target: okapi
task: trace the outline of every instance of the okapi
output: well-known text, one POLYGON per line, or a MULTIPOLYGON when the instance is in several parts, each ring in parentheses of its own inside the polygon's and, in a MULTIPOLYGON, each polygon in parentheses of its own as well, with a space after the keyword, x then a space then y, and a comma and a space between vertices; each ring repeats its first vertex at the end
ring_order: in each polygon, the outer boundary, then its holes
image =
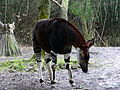
POLYGON ((32 42, 33 40, 33 50, 36 56, 36 60, 39 68, 39 73, 40 83, 43 83, 42 68, 41 53, 41 49, 42 49, 46 52, 45 59, 46 65, 48 69, 49 74, 51 82, 52 85, 56 83, 55 80, 55 69, 57 61, 57 54, 64 54, 64 60, 66 64, 66 68, 68 71, 69 79, 69 83, 73 86, 75 85, 72 74, 69 63, 70 63, 70 55, 72 47, 73 46, 79 49, 78 53, 79 55, 78 61, 81 68, 84 73, 87 73, 88 69, 88 62, 90 57, 89 53, 89 49, 94 43, 94 39, 90 40, 87 43, 84 38, 77 28, 74 25, 67 21, 63 19, 59 18, 54 18, 56 19, 45 19, 37 22, 37 23, 32 33, 33 35, 32 42), (52 61, 52 65, 50 65, 50 61, 52 61))

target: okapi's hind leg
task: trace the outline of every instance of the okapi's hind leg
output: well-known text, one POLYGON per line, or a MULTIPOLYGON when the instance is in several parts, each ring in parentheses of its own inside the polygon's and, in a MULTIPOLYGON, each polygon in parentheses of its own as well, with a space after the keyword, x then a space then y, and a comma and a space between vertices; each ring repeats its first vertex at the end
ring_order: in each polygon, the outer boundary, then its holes
POLYGON ((48 68, 49 76, 50 80, 52 80, 52 74, 51 63, 50 64, 51 58, 50 59, 51 55, 52 54, 46 53, 45 55, 45 59, 47 70, 48 68))
POLYGON ((57 62, 57 55, 53 52, 51 52, 52 62, 52 66, 51 64, 52 70, 52 77, 51 84, 54 85, 55 85, 56 82, 55 77, 55 70, 57 62))
POLYGON ((41 53, 35 53, 36 57, 36 59, 38 67, 38 72, 41 85, 44 81, 43 81, 42 68, 42 62, 41 57, 41 53))
POLYGON ((71 86, 75 87, 76 85, 73 80, 72 72, 70 66, 69 62, 70 64, 70 53, 64 55, 64 60, 66 64, 66 69, 68 70, 69 82, 71 85, 71 86))
POLYGON ((33 35, 32 39, 33 45, 33 50, 35 54, 38 67, 38 71, 40 82, 41 83, 45 82, 43 81, 42 70, 42 66, 41 53, 41 46, 40 48, 39 43, 36 37, 35 31, 33 31, 32 37, 33 35))

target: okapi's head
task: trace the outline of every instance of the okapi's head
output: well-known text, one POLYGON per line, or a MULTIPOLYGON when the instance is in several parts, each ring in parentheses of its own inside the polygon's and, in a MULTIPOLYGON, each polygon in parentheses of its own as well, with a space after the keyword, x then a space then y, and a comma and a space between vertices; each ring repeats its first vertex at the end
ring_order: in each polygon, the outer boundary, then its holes
POLYGON ((89 53, 89 49, 94 43, 94 39, 87 41, 87 45, 83 45, 81 50, 80 48, 78 51, 78 58, 79 64, 81 68, 84 73, 87 73, 88 69, 88 64, 90 56, 89 53))

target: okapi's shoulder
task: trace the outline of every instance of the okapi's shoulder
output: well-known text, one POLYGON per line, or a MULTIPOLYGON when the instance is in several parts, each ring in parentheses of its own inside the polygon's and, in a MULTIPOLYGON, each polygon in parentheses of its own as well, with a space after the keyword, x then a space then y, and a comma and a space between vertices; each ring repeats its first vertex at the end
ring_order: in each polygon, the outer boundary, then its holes
POLYGON ((47 23, 50 22, 50 19, 42 19, 38 21, 37 20, 37 24, 47 23))
POLYGON ((53 19, 50 20, 54 22, 56 21, 57 22, 66 23, 70 23, 66 20, 61 18, 55 18, 53 19))
POLYGON ((42 19, 37 22, 37 24, 42 24, 55 23, 71 23, 66 20, 61 18, 55 18, 53 19, 42 19))
POLYGON ((57 21, 61 23, 65 23, 73 28, 78 31, 78 30, 75 25, 68 21, 64 19, 60 18, 55 18, 50 20, 55 21, 57 21))
POLYGON ((69 36, 75 35, 79 40, 80 38, 79 42, 80 41, 79 43, 83 43, 81 42, 85 43, 86 46, 86 42, 83 36, 75 25, 64 19, 60 18, 56 18, 52 20, 56 21, 54 20, 56 20, 61 23, 65 24, 66 27, 70 27, 69 28, 67 31, 67 33, 69 33, 69 36), (71 33, 70 31, 74 32, 75 33, 71 33))
POLYGON ((60 21, 60 18, 57 18, 53 19, 42 19, 37 22, 38 23, 46 23, 51 22, 60 21))
POLYGON ((40 28, 44 28, 49 26, 50 24, 50 19, 42 19, 38 21, 37 22, 35 27, 36 29, 40 28))

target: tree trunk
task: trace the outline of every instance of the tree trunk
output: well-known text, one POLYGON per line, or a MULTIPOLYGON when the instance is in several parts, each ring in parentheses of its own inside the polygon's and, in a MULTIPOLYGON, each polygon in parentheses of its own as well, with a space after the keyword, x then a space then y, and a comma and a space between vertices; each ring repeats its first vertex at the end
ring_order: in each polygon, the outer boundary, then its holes
POLYGON ((51 5, 50 0, 41 0, 39 1, 39 5, 38 10, 39 8, 39 13, 38 20, 42 19, 46 19, 50 17, 50 11, 51 5))
MULTIPOLYGON (((44 19, 48 19, 50 16, 50 11, 51 5, 50 0, 40 0, 38 10, 39 8, 39 13, 38 20, 44 19)), ((42 56, 44 59, 45 54, 44 50, 42 50, 42 56)))
MULTIPOLYGON (((38 20, 44 19, 48 19, 50 16, 50 12, 51 4, 50 0, 39 0, 39 4, 38 9, 39 11, 38 20)), ((43 60, 44 59, 45 53, 43 49, 41 53, 42 55, 43 60)), ((35 54, 30 58, 33 59, 35 58, 35 54)))
POLYGON ((19 48, 16 40, 14 35, 13 31, 15 28, 14 22, 13 24, 3 24, 1 21, 0 23, 0 56, 17 56, 21 55, 21 52, 19 48))
POLYGON ((68 14, 67 16, 68 12, 68 8, 69 0, 62 0, 61 9, 61 18, 68 20, 68 14))

